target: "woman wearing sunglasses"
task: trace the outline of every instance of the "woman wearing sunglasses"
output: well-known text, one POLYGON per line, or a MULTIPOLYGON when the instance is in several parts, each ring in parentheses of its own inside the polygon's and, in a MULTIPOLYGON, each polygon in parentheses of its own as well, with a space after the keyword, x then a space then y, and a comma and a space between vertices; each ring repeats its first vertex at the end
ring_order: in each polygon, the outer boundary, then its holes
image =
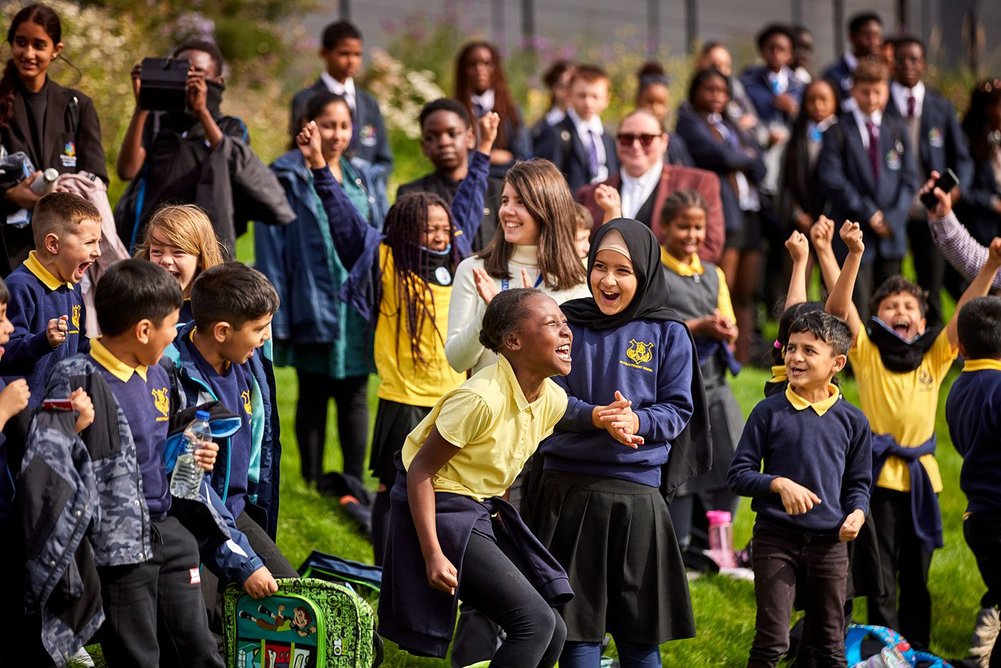
POLYGON ((602 184, 589 184, 578 190, 578 200, 584 203, 591 212, 597 228, 604 218, 604 212, 596 202, 595 191, 599 185, 608 185, 619 192, 623 217, 636 219, 650 227, 662 245, 665 240, 662 227, 662 211, 665 200, 677 190, 693 189, 699 192, 707 203, 709 211, 706 238, 700 253, 702 260, 718 263, 724 244, 724 220, 719 181, 715 174, 704 170, 672 165, 663 160, 670 140, 657 119, 648 109, 637 109, 621 120, 616 137, 616 151, 621 165, 618 173, 613 174, 602 184))

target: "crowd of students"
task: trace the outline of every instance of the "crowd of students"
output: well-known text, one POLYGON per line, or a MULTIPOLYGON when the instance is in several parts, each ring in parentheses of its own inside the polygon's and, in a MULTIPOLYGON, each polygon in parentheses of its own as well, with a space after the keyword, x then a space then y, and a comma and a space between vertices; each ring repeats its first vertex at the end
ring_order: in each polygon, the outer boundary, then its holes
MULTIPOLYGON (((655 61, 637 72, 636 105, 610 133, 601 117, 613 94, 609 75, 596 65, 558 61, 544 75, 552 107, 530 127, 512 97, 496 46, 471 41, 457 54, 454 97, 431 101, 420 111, 421 147, 435 171, 401 186, 391 207, 385 190, 394 163, 378 102, 354 81, 364 53, 362 35, 346 20, 324 28, 321 78, 292 98, 289 149, 268 168, 251 152, 245 123, 222 112, 224 57, 211 41, 187 42, 171 53, 189 63, 184 111, 151 112, 140 106, 141 67, 131 73, 137 104, 119 153, 117 174, 131 183, 112 215, 97 111, 87 96, 50 80, 46 68, 65 53, 59 17, 45 5, 29 5, 15 15, 6 37, 12 53, 0 80, 0 143, 29 157, 35 173, 3 184, 1 215, 30 211, 30 226, 4 225, 0 303, 1 528, 7 572, 26 574, 3 590, 4 610, 24 610, 0 631, 34 665, 62 665, 87 642, 100 641, 108 665, 223 666, 212 632, 220 629, 220 589, 233 581, 257 599, 297 573, 277 547, 281 447, 274 365, 295 367, 299 386, 294 425, 304 481, 322 479, 329 400, 335 400, 345 476, 361 481, 368 467, 379 483, 371 513, 375 562, 384 567, 379 632, 413 653, 443 657, 454 639, 455 665, 598 667, 607 633, 626 667, 660 666, 660 644, 696 633, 684 564, 700 545, 706 510, 736 512, 738 495, 753 497, 756 630, 748 666, 774 666, 787 651, 793 600, 807 611, 799 658, 816 666, 845 666, 844 634, 852 597, 867 596, 869 621, 899 630, 920 650, 932 643, 928 566, 942 541, 935 422, 940 387, 958 354, 967 361, 947 403, 946 419, 964 464, 959 483, 970 502, 963 529, 987 586, 979 623, 996 626, 1001 593, 1001 452, 995 442, 1001 357, 1001 301, 986 294, 1001 283, 1001 81, 979 83, 963 118, 924 83, 925 45, 907 34, 885 40, 879 16, 862 12, 848 22, 851 48, 816 80, 810 76, 812 36, 806 28, 769 24, 756 37, 762 63, 735 77, 726 44, 703 46, 673 133, 666 130, 672 81, 655 61), (771 379, 745 426, 727 379, 756 358, 761 304, 782 306, 771 379), (215 439, 198 445, 196 460, 206 474, 197 502, 171 498, 169 478, 195 410, 208 410, 215 439), (256 268, 226 260, 253 219, 256 268), (859 388, 859 409, 844 400, 834 378, 849 362, 859 388), (807 282, 816 265, 829 294, 825 303, 807 302, 807 282), (380 376, 374 432, 369 440, 368 381, 380 376), (954 317, 944 324, 939 293, 946 287, 959 299, 954 317), (31 186, 48 167, 61 174, 51 195, 31 186), (910 247, 918 283, 898 275, 910 247), (947 168, 959 176, 949 193, 935 186, 947 168), (98 186, 73 190, 72 174, 98 186)), ((1001 666, 1001 649, 987 647, 982 665, 1001 666)))

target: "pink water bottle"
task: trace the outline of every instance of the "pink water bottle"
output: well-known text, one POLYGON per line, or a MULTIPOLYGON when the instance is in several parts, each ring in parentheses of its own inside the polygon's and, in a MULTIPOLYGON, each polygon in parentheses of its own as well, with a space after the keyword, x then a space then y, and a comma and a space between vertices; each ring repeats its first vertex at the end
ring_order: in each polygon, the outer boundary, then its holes
POLYGON ((713 510, 707 511, 706 515, 709 525, 709 537, 710 555, 720 568, 732 568, 737 567, 733 545, 733 531, 730 511, 713 510))

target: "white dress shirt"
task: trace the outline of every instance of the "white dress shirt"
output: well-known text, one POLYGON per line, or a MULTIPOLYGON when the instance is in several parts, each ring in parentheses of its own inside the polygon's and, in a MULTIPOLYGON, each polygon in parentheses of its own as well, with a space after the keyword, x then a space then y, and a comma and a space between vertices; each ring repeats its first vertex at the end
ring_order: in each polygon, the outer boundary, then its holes
POLYGON ((352 78, 348 77, 343 84, 324 71, 320 76, 327 89, 332 93, 340 96, 344 98, 353 113, 356 109, 356 94, 355 85, 352 78))
POLYGON ((604 129, 599 116, 594 116, 588 121, 582 120, 572 107, 567 109, 567 116, 571 119, 586 152, 591 143, 591 133, 593 133, 597 156, 598 166, 598 173, 592 178, 592 183, 605 181, 608 177, 607 157, 602 139, 604 129))
POLYGON ((663 160, 658 160, 656 164, 643 174, 638 177, 631 177, 624 170, 620 170, 621 184, 620 188, 621 200, 621 208, 623 217, 635 219, 637 213, 658 186, 663 169, 663 160))

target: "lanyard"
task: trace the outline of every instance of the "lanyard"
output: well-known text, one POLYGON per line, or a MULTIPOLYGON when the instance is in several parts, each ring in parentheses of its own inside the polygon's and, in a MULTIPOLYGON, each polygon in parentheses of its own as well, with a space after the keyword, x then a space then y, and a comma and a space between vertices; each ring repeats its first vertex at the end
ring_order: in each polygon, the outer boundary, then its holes
MULTIPOLYGON (((510 286, 508 277, 501 280, 501 290, 504 291, 508 290, 510 286)), ((537 288, 541 285, 543 278, 542 274, 540 273, 535 282, 532 288, 537 288)))

